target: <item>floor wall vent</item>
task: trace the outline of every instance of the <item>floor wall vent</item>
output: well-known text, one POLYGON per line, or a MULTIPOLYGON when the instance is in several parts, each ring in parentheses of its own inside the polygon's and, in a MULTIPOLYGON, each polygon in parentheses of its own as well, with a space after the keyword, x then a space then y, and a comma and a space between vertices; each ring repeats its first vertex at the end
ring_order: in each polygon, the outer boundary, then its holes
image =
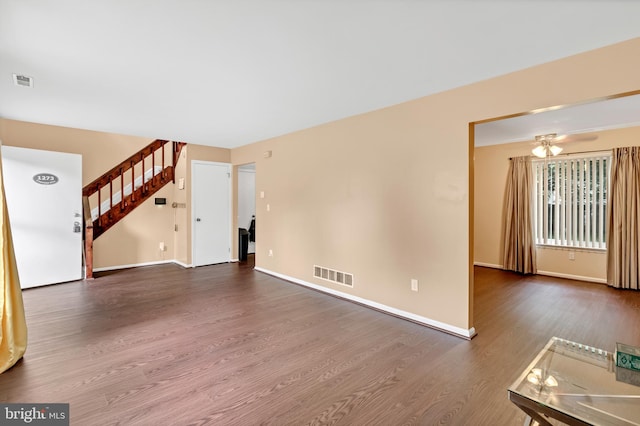
POLYGON ((327 268, 320 266, 314 265, 314 277, 329 281, 350 287, 353 287, 354 280, 352 274, 327 268))

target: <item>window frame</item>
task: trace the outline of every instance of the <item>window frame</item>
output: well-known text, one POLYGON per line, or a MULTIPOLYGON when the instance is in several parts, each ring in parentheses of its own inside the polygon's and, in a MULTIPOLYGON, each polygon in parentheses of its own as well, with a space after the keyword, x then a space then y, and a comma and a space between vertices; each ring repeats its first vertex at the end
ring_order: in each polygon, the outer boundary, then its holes
POLYGON ((607 233, 606 212, 610 189, 612 151, 594 151, 594 152, 566 154, 538 159, 532 159, 532 215, 533 235, 536 246, 560 249, 596 251, 606 251, 606 238, 607 233), (556 182, 565 180, 565 184, 556 191, 556 182), (585 191, 581 198, 575 198, 572 193, 585 191), (538 179, 541 168, 544 175, 542 184, 538 179), (551 198, 562 200, 559 204, 549 202, 551 198), (553 172, 554 176, 550 177, 550 165, 554 165, 553 172), (602 191, 602 179, 606 179, 606 185, 602 191), (589 181, 586 185, 585 174, 589 174, 589 181), (585 216, 591 217, 588 221, 583 220, 585 216), (566 182, 570 185, 567 193, 566 182), (548 186, 554 186, 552 191, 548 186), (595 171, 592 166, 595 162, 595 171), (570 217, 566 216, 569 210, 570 217), (567 232, 567 226, 571 227, 567 232), (552 234, 560 234, 556 237, 552 234), (551 204, 554 208, 550 209, 551 204))

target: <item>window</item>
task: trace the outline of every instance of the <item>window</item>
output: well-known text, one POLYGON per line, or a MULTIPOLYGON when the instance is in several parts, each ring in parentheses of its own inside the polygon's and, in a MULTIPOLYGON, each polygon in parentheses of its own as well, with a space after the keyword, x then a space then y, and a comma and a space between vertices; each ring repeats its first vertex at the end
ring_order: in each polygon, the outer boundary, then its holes
POLYGON ((534 176, 534 229, 536 244, 545 245, 606 249, 606 208, 611 158, 610 152, 595 153, 546 158, 541 160, 533 160, 532 165, 534 176))

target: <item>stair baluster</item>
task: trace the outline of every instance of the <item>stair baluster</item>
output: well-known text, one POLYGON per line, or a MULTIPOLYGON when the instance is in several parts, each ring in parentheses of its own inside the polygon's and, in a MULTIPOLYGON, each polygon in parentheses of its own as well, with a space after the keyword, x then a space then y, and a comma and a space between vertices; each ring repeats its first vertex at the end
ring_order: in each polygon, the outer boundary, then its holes
POLYGON ((123 211, 125 207, 124 187, 124 175, 122 169, 122 167, 120 167, 120 184, 121 182, 120 189, 121 198, 120 205, 120 210, 123 211))
MULTIPOLYGON (((101 192, 102 192, 100 188, 97 192, 98 192, 98 225, 101 226, 102 224, 102 211, 101 192)), ((91 213, 91 212, 92 211, 88 212, 91 213)))
POLYGON ((130 162, 131 172, 131 182, 132 189, 131 198, 131 202, 135 202, 135 191, 133 191, 134 187, 135 179, 134 167, 135 163, 132 161, 130 162))
POLYGON ((111 218, 113 217, 112 213, 113 205, 113 191, 112 178, 110 175, 109 180, 109 218, 111 218))
MULTIPOLYGON (((152 161, 152 168, 151 166, 152 173, 152 186, 155 187, 155 179, 153 179, 153 178, 155 175, 155 153, 154 151, 151 155, 152 161)), ((164 149, 164 145, 163 148, 161 149, 164 149)))

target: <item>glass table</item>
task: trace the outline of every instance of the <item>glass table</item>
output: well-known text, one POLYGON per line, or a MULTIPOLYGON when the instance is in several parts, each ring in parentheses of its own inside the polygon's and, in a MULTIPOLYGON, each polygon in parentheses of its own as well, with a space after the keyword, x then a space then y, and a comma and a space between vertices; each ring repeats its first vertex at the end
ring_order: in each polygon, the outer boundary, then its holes
POLYGON ((640 425, 640 372, 620 368, 616 368, 613 353, 555 337, 553 337, 533 361, 508 390, 509 399, 527 414, 525 425, 535 422, 546 426, 551 425, 549 417, 570 425, 640 425))

